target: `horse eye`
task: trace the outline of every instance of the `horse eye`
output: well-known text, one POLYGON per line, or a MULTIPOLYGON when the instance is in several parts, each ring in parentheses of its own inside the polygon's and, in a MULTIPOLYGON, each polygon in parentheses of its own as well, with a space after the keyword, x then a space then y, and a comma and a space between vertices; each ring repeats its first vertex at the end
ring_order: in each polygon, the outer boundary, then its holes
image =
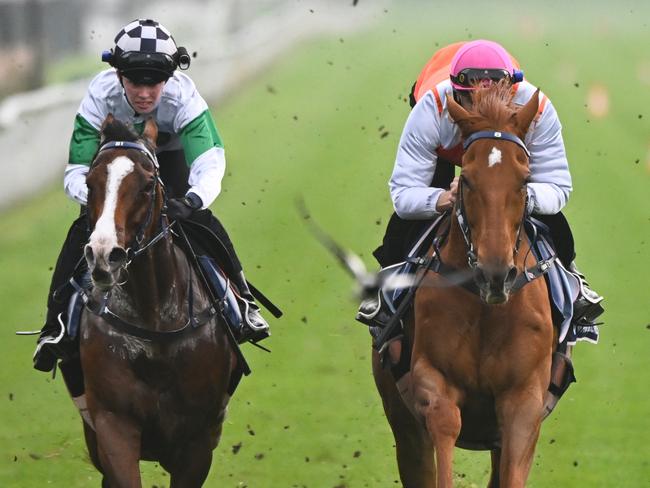
POLYGON ((148 194, 152 192, 154 185, 154 180, 150 180, 152 181, 148 181, 146 185, 142 188, 141 193, 143 193, 148 194))

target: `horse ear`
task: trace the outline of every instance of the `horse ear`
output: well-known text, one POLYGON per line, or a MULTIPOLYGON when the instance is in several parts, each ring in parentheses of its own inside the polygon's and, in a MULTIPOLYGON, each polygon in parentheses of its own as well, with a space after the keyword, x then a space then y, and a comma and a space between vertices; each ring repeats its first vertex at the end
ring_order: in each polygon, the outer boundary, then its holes
POLYGON ((100 144, 103 144, 105 137, 104 133, 106 128, 114 123, 115 119, 112 113, 108 113, 108 114, 102 124, 100 130, 100 144))
POLYGON ((145 123, 144 132, 143 130, 143 135, 152 146, 156 148, 156 143, 158 132, 157 125, 153 118, 149 118, 145 123))
POLYGON ((447 103, 447 107, 449 114, 452 119, 459 127, 464 138, 471 134, 471 126, 470 115, 468 111, 464 109, 461 105, 454 100, 452 96, 448 93, 446 96, 447 103))
POLYGON ((514 116, 515 127, 519 137, 523 139, 528 131, 530 125, 537 114, 539 107, 539 87, 531 98, 522 108, 518 110, 514 116))

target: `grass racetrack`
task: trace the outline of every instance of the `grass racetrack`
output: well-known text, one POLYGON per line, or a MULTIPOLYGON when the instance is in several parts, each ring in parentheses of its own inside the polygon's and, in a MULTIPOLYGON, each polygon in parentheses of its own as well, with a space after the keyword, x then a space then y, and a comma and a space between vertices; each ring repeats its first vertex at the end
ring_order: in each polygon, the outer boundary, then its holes
MULTIPOLYGON (((405 2, 400 9, 421 10, 417 17, 391 7, 369 31, 305 43, 213 110, 227 149, 228 168, 223 193, 212 207, 230 233, 250 279, 285 310, 285 318, 272 322, 271 355, 248 346, 244 347, 254 372, 236 391, 206 486, 249 487, 382 487, 399 485, 392 438, 370 372, 370 338, 363 326, 354 322, 355 304, 347 276, 307 232, 294 208, 295 197, 303 195, 313 217, 347 247, 362 253, 369 266, 375 266, 369 252, 380 242, 391 208, 387 185, 399 136, 409 108, 404 99, 421 67, 437 47, 461 39, 488 37, 503 43, 520 61, 528 79, 542 87, 559 112, 575 187, 566 211, 576 238, 578 262, 593 286, 607 298, 600 345, 579 344, 573 359, 578 379, 543 426, 529 483, 530 487, 642 487, 650 481, 650 399, 648 395, 650 334, 650 231, 650 71, 648 6, 627 0, 609 8, 596 3, 577 20, 551 13, 563 5, 552 1, 550 7, 522 7, 497 17, 483 7, 468 21, 466 13, 405 2)), ((3 337, 0 343, 0 487, 99 486, 99 477, 86 456, 80 420, 61 380, 31 370, 34 339, 13 336, 13 331, 40 328, 52 268, 68 227, 78 210, 57 186, 0 216, 0 302, 3 337)), ((455 468, 458 487, 483 486, 487 483, 489 455, 456 450, 455 468)), ((143 463, 144 487, 166 486, 169 480, 155 463, 143 463)), ((69 137, 72 121, 60 136, 69 137)), ((11 164, 7 153, 2 164, 11 164)))

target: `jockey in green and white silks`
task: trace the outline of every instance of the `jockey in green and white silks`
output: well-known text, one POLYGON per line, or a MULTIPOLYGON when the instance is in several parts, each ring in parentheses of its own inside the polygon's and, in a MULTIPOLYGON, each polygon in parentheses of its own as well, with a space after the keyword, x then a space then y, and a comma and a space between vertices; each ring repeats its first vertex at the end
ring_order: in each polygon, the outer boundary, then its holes
POLYGON ((99 133, 102 123, 110 112, 119 120, 131 124, 137 129, 143 129, 146 118, 153 117, 159 128, 159 144, 156 151, 161 152, 183 150, 189 169, 189 190, 200 197, 204 208, 209 207, 220 193, 222 180, 225 170, 225 155, 223 145, 206 102, 198 92, 192 80, 186 74, 175 71, 165 84, 158 105, 151 113, 141 115, 130 105, 115 68, 111 68, 98 74, 92 81, 76 115, 69 153, 69 162, 65 170, 64 187, 67 195, 84 206, 87 198, 86 174, 99 145, 99 133))
POLYGON ((64 174, 64 188, 67 195, 81 205, 80 217, 72 224, 56 264, 49 292, 47 317, 39 338, 34 356, 34 368, 48 372, 56 366, 58 358, 65 378, 77 375, 78 353, 74 339, 67 336, 65 326, 68 302, 72 292, 69 278, 79 279, 77 264, 82 261, 83 247, 89 239, 85 207, 88 196, 86 176, 99 147, 101 126, 109 114, 141 131, 146 119, 153 118, 158 126, 157 155, 161 180, 165 184, 167 199, 167 214, 171 219, 192 221, 206 227, 216 236, 230 263, 230 280, 236 286, 242 301, 243 325, 236 338, 241 341, 258 341, 268 336, 268 324, 262 316, 249 288, 239 260, 226 230, 208 208, 220 193, 225 169, 225 155, 223 145, 207 105, 188 76, 176 70, 186 70, 190 64, 190 57, 185 49, 177 46, 170 32, 162 25, 152 19, 137 19, 128 24, 117 34, 113 48, 102 53, 102 59, 113 67, 98 74, 91 82, 78 110, 70 143, 68 164, 64 174))

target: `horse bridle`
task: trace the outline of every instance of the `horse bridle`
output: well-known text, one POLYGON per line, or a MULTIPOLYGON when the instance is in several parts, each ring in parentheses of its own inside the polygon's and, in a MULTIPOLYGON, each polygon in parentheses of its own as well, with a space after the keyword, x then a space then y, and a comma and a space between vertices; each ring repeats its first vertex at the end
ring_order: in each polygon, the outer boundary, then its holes
MULTIPOLYGON (((189 334, 195 329, 209 322, 220 310, 213 305, 214 299, 202 312, 194 313, 193 309, 194 298, 192 280, 188 282, 188 301, 189 317, 187 322, 180 328, 168 331, 161 331, 149 330, 131 323, 112 312, 108 307, 110 291, 103 293, 100 300, 95 299, 88 291, 76 283, 74 279, 70 282, 81 295, 87 309, 97 316, 102 318, 114 327, 130 335, 150 340, 165 341, 173 341, 184 335, 189 334)), ((127 263, 123 266, 125 270, 135 258, 168 234, 175 221, 170 224, 165 223, 165 205, 163 205, 160 217, 160 231, 144 244, 144 234, 152 220, 157 186, 160 185, 165 200, 164 185, 159 175, 159 164, 154 154, 143 144, 137 142, 123 141, 111 141, 101 146, 97 153, 114 148, 135 149, 146 155, 154 166, 154 182, 150 194, 150 203, 145 220, 139 227, 135 238, 136 246, 127 248, 127 263)))
POLYGON ((166 224, 164 219, 165 213, 164 205, 160 217, 159 231, 144 244, 146 230, 151 224, 154 209, 157 186, 160 185, 163 192, 163 199, 165 199, 165 188, 159 174, 159 164, 154 152, 153 152, 144 144, 138 142, 124 141, 110 141, 101 146, 97 151, 97 155, 106 150, 115 148, 128 149, 134 149, 139 151, 147 157, 152 163, 154 167, 154 182, 149 194, 150 202, 145 219, 136 232, 134 246, 129 246, 126 251, 128 259, 125 267, 127 267, 134 259, 167 235, 174 222, 170 224, 166 224))
MULTIPOLYGON (((478 265, 478 257, 473 243, 471 237, 471 229, 467 220, 463 195, 463 187, 466 183, 461 171, 458 184, 457 195, 457 203, 455 211, 456 216, 462 236, 466 244, 468 264, 471 269, 475 269, 478 265)), ((518 145, 525 151, 527 158, 530 158, 530 154, 523 141, 518 137, 511 133, 499 131, 480 131, 472 134, 463 142, 463 149, 465 153, 469 146, 474 142, 480 139, 493 139, 509 141, 518 145)), ((523 214, 519 224, 513 252, 513 257, 518 254, 521 237, 521 232, 525 221, 528 204, 528 194, 526 194, 523 214)))

